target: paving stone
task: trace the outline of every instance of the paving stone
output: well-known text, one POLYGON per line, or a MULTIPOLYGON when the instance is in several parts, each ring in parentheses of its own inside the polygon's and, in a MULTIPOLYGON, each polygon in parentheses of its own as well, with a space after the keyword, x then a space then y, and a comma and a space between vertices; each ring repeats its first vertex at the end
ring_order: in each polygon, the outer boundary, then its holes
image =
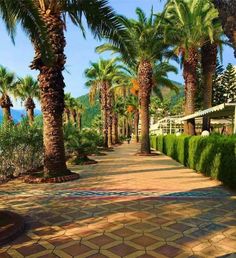
POLYGON ((178 248, 168 245, 163 245, 165 246, 162 246, 154 250, 157 254, 161 254, 171 258, 176 256, 182 252, 182 250, 178 248))
POLYGON ((148 157, 135 156, 138 146, 132 143, 129 145, 125 144, 116 148, 114 152, 110 152, 105 156, 92 157, 99 161, 98 165, 83 167, 75 166, 71 169, 81 173, 81 179, 76 181, 49 185, 45 184, 33 185, 23 183, 19 180, 10 181, 4 185, 0 185, 0 208, 14 210, 25 217, 27 229, 24 234, 5 247, 0 247, 0 258, 41 257, 50 258, 59 257, 64 258, 79 257, 102 258, 125 257, 129 258, 174 257, 178 258, 193 257, 209 257, 214 253, 213 257, 222 257, 236 253, 236 204, 230 193, 217 182, 206 178, 180 165, 171 159, 163 155, 148 157))
POLYGON ((136 249, 131 246, 124 244, 120 244, 116 246, 109 249, 108 250, 113 253, 121 257, 123 257, 132 253, 138 250, 136 250, 136 249))

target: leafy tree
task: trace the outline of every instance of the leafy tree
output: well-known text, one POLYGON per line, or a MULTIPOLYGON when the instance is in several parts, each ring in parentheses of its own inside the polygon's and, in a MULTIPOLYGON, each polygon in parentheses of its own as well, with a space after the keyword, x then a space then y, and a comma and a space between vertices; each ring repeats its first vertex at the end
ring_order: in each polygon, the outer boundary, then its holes
POLYGON ((14 90, 14 93, 15 97, 19 98, 26 103, 24 103, 28 116, 28 118, 30 122, 30 124, 32 124, 34 120, 34 111, 35 107, 34 98, 39 99, 39 89, 37 81, 35 80, 30 76, 26 76, 25 78, 19 78, 17 82, 16 81, 16 86, 14 90))
POLYGON ((214 80, 213 97, 213 104, 216 105, 229 102, 235 102, 236 100, 236 72, 235 68, 232 64, 228 64, 225 70, 223 72, 223 67, 219 64, 218 67, 217 72, 214 80))
POLYGON ((224 95, 224 102, 235 102, 236 100, 236 71, 235 67, 231 64, 228 64, 225 71, 224 72, 222 78, 222 84, 224 87, 225 94, 224 95))
POLYGON ((224 69, 222 65, 220 63, 218 58, 217 61, 217 62, 215 74, 213 78, 213 82, 212 105, 215 106, 224 103, 224 94, 225 92, 224 87, 222 83, 222 75, 224 71, 224 69))

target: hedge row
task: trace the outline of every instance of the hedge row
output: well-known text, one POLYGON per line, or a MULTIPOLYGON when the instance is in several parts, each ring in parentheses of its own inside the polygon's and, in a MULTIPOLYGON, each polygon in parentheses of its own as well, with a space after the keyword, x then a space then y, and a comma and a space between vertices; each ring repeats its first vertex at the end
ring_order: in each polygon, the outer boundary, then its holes
POLYGON ((195 136, 191 136, 181 135, 182 136, 168 135, 164 136, 160 135, 161 136, 151 136, 151 147, 171 157, 179 162, 184 165, 190 168, 201 172, 205 175, 215 179, 219 180, 232 188, 236 189, 236 136, 230 136, 212 135, 208 137, 195 136))

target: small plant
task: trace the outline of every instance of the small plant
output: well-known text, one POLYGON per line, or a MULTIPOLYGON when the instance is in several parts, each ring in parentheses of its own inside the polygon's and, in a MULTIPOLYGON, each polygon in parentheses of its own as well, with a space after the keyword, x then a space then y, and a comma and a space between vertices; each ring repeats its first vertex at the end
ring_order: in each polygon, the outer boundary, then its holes
POLYGON ((89 159, 88 156, 89 155, 93 154, 98 152, 97 147, 97 145, 99 141, 99 137, 97 133, 91 130, 87 129, 80 131, 76 128, 70 123, 69 123, 64 126, 64 130, 65 144, 67 154, 68 162, 72 164, 89 164, 96 163, 96 161, 89 159))
POLYGON ((0 179, 4 180, 8 178, 13 176, 17 176, 22 174, 36 169, 42 166, 43 152, 43 142, 42 127, 38 123, 34 123, 30 126, 27 119, 23 119, 22 123, 15 125, 11 123, 5 123, 0 126, 0 179))

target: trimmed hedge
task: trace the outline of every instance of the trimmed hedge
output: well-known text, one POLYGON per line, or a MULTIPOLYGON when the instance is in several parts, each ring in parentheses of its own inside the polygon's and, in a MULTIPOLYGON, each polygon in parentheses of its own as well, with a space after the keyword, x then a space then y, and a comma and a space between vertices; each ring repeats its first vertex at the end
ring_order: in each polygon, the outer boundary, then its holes
POLYGON ((171 157, 182 164, 194 170, 199 171, 205 175, 210 177, 221 181, 232 188, 236 189, 236 136, 230 136, 212 135, 208 137, 195 136, 191 136, 181 135, 182 136, 168 135, 164 136, 160 135, 161 136, 151 136, 151 147, 171 157))

